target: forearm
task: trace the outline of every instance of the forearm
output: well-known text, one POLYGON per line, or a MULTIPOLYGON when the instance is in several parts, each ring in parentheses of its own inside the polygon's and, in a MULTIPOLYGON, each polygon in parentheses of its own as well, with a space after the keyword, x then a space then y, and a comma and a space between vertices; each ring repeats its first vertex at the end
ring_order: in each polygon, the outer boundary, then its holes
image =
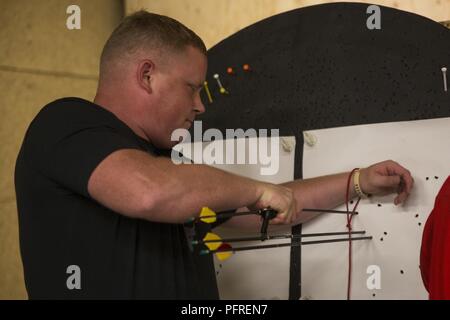
MULTIPOLYGON (((291 189, 298 204, 298 209, 297 216, 293 224, 303 223, 321 214, 319 213, 299 211, 304 208, 327 209, 332 209, 344 203, 346 199, 347 183, 350 172, 343 173, 289 182, 282 185, 291 189)), ((395 205, 403 203, 408 197, 414 185, 414 179, 409 171, 394 161, 387 160, 360 170, 360 187, 362 192, 366 194, 379 195, 384 195, 392 193, 398 193, 394 200, 395 205)), ((259 223, 254 219, 248 219, 245 221, 237 221, 235 217, 228 225, 245 226, 255 226, 259 223)), ((349 200, 356 196, 352 177, 349 188, 349 200)))
MULTIPOLYGON (((332 209, 344 203, 345 201, 347 189, 347 182, 350 172, 342 173, 301 180, 296 180, 282 184, 293 190, 296 200, 301 203, 303 208, 324 209, 332 209)), ((349 200, 356 196, 352 181, 350 181, 349 194, 349 200)))
POLYGON ((150 210, 146 214, 148 219, 157 221, 178 222, 183 222, 199 212, 204 205, 217 211, 221 211, 246 206, 255 203, 260 195, 259 182, 219 170, 209 166, 190 164, 174 165, 170 160, 163 158, 159 158, 154 164, 153 173, 158 173, 149 182, 152 195, 154 200, 150 210))
MULTIPOLYGON (((297 203, 300 204, 299 209, 303 208, 322 209, 331 209, 336 207, 345 202, 347 186, 347 180, 350 172, 337 174, 301 180, 296 180, 281 184, 292 189, 297 203)), ((235 217, 223 225, 227 227, 237 228, 249 231, 258 231, 261 225, 261 219, 257 216, 252 215, 246 216, 235 217)), ((292 225, 294 225, 306 222, 320 215, 320 213, 308 212, 297 212, 298 217, 292 225)), ((350 200, 356 196, 352 181, 350 183, 349 196, 350 200)), ((286 227, 284 226, 273 226, 272 224, 271 229, 274 230, 286 227)))

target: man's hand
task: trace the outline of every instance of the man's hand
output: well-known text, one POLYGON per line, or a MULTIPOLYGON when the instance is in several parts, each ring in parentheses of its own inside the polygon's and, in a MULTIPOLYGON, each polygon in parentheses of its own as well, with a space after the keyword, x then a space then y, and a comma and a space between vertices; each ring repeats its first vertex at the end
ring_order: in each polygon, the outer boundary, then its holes
POLYGON ((404 202, 408 197, 414 184, 414 180, 408 170, 392 160, 388 160, 373 165, 363 169, 361 169, 360 180, 362 191, 367 194, 378 195, 384 195, 392 193, 396 193, 399 195, 394 199, 394 204, 397 205, 404 202))
POLYGON ((273 224, 288 224, 292 222, 294 217, 297 212, 297 205, 293 193, 291 189, 280 185, 276 185, 267 183, 262 183, 259 188, 260 196, 256 203, 250 207, 260 209, 268 207, 278 211, 278 215, 270 221, 273 224))

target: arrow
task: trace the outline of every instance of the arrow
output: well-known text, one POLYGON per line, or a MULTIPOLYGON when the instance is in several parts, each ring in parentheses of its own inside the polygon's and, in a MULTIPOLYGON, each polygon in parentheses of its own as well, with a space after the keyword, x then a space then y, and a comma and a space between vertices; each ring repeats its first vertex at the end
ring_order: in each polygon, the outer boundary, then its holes
MULTIPOLYGON (((269 209, 262 209, 250 211, 240 212, 235 212, 235 210, 217 213, 207 207, 203 207, 198 217, 193 217, 188 220, 188 223, 196 221, 202 221, 206 223, 214 223, 219 218, 226 218, 238 216, 250 215, 254 214, 258 215, 262 215, 262 214, 269 209)), ((301 211, 308 212, 328 213, 337 214, 350 214, 346 211, 335 210, 321 209, 312 209, 306 208, 301 211)), ((357 215, 359 212, 350 212, 351 215, 357 215)))
POLYGON ((225 248, 221 249, 219 248, 215 250, 201 250, 199 254, 204 255, 213 253, 216 254, 226 252, 232 252, 252 250, 261 249, 273 248, 286 247, 297 247, 303 245, 321 244, 326 243, 342 242, 346 241, 371 240, 373 236, 368 236, 366 237, 344 238, 338 239, 322 240, 312 241, 308 241, 297 243, 291 244, 293 243, 287 243, 267 245, 260 245, 243 247, 235 248, 225 248))
MULTIPOLYGON (((265 240, 288 239, 297 239, 309 237, 322 237, 327 236, 344 235, 348 235, 349 232, 330 232, 326 233, 318 233, 306 234, 294 235, 290 234, 276 235, 269 235, 265 238, 260 237, 262 236, 246 237, 233 238, 217 239, 211 239, 213 238, 205 239, 205 237, 202 241, 196 240, 191 241, 191 245, 196 245, 204 243, 204 244, 216 242, 239 242, 252 241, 265 240)), ((352 231, 350 233, 355 235, 358 234, 365 234, 367 231, 352 231)))
POLYGON ((228 244, 227 243, 223 243, 222 239, 217 234, 210 232, 208 232, 205 236, 203 240, 203 241, 208 249, 208 251, 215 251, 219 250, 219 251, 216 255, 218 259, 222 261, 228 259, 232 254, 233 253, 229 251, 233 248, 228 244))

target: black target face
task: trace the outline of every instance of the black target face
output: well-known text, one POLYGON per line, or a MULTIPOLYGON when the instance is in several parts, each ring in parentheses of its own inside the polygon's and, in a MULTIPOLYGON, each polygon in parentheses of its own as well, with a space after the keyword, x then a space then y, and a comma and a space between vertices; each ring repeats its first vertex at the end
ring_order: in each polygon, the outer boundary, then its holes
POLYGON ((207 78, 213 101, 209 104, 205 91, 202 98, 208 111, 198 119, 203 121, 203 129, 216 128, 223 130, 227 128, 280 128, 280 135, 293 135, 302 140, 302 130, 317 129, 350 125, 447 117, 450 113, 450 94, 444 91, 441 67, 450 66, 450 31, 438 23, 421 16, 390 8, 380 6, 380 29, 369 30, 367 21, 371 15, 367 13, 368 4, 338 3, 302 8, 277 15, 261 21, 242 30, 219 43, 208 51, 209 64, 207 78), (219 74, 221 83, 229 94, 221 94, 213 74, 219 74), (229 67, 233 68, 233 74, 226 73, 229 67))

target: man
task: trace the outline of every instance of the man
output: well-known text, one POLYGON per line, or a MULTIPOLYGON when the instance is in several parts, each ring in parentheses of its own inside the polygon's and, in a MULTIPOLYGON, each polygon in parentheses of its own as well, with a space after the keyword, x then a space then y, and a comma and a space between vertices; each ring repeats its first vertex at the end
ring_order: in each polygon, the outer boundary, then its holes
MULTIPOLYGON (((302 208, 332 208, 344 202, 348 172, 329 176, 277 185, 257 181, 234 175, 203 165, 176 165, 164 154, 176 144, 169 138, 176 128, 189 128, 197 115, 206 111, 198 94, 205 79, 207 66, 206 49, 201 39, 174 19, 141 11, 126 18, 115 30, 105 45, 101 58, 98 90, 93 103, 77 98, 65 98, 50 103, 41 110, 29 127, 17 160, 15 177, 20 229, 20 241, 27 290, 30 298, 147 298, 151 299, 218 298, 212 258, 208 256, 200 258, 192 254, 188 246, 183 222, 198 214, 203 205, 218 211, 245 207, 258 208, 271 207, 279 212, 272 224, 300 223, 315 216, 301 212, 302 208)), ((360 170, 360 193, 375 194, 397 192, 396 204, 405 201, 413 185, 412 177, 406 169, 391 160, 360 170)), ((228 223, 259 227, 261 222, 255 217, 232 218, 228 223)), ((356 197, 352 183, 350 198, 356 197)))

